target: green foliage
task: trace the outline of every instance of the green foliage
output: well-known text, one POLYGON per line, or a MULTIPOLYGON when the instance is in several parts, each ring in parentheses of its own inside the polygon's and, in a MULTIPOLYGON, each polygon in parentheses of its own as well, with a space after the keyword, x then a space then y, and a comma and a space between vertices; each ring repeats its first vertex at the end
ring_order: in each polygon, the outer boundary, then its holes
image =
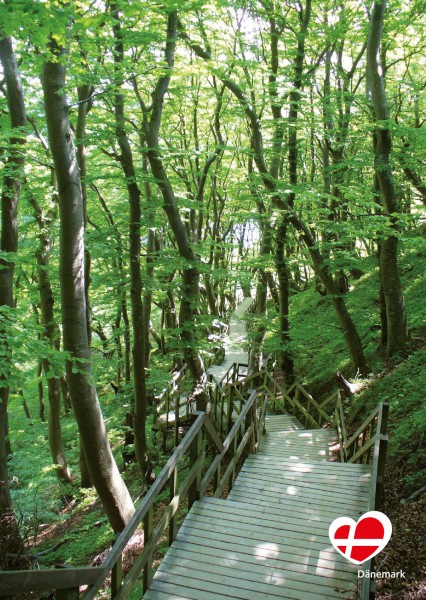
POLYGON ((389 462, 388 471, 402 480, 404 487, 404 494, 407 496, 423 485, 426 477, 426 405, 423 392, 426 388, 426 347, 412 353, 411 355, 400 363, 393 363, 372 379, 363 393, 359 395, 354 403, 353 410, 362 405, 363 414, 367 414, 377 405, 378 400, 390 403, 389 432, 389 462))

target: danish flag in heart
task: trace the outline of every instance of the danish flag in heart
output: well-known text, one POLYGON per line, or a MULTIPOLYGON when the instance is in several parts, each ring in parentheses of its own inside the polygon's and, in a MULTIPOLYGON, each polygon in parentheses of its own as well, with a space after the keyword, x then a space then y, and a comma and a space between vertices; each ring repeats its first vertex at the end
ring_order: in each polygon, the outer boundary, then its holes
POLYGON ((378 511, 370 511, 361 516, 357 523, 353 519, 346 517, 340 517, 333 521, 329 529, 329 534, 330 540, 336 550, 349 561, 359 565, 375 556, 385 548, 392 534, 392 525, 388 517, 384 514, 378 511))

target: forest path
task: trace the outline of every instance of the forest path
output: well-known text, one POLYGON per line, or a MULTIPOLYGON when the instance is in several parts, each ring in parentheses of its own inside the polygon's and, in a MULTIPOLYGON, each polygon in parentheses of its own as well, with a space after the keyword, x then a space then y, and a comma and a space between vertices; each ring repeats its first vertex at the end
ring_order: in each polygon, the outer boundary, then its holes
POLYGON ((328 528, 336 517, 347 516, 356 520, 367 510, 371 467, 366 465, 331 462, 330 447, 335 441, 335 432, 328 429, 305 430, 295 417, 288 415, 266 417, 266 434, 262 437, 259 454, 252 454, 246 459, 227 499, 205 497, 194 503, 144 596, 145 600, 252 600, 258 598, 269 600, 287 599, 299 600, 352 599, 357 597, 357 567, 343 558, 329 543, 328 528))
POLYGON ((243 319, 248 309, 255 300, 252 298, 244 298, 231 315, 230 320, 230 324, 227 336, 225 336, 224 341, 225 356, 223 362, 218 365, 214 365, 208 368, 207 373, 212 374, 217 383, 221 380, 234 363, 244 364, 248 364, 247 337, 247 324, 243 319))

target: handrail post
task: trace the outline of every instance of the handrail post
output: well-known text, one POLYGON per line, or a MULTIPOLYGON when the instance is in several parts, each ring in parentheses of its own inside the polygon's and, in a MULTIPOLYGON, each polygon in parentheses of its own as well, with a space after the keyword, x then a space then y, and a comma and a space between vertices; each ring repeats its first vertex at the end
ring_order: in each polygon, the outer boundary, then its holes
POLYGON ((228 386, 227 395, 227 432, 228 434, 232 427, 232 412, 233 407, 232 400, 232 386, 230 385, 228 386))
MULTIPOLYGON (((171 502, 176 495, 178 490, 178 469, 176 465, 170 478, 169 498, 171 502)), ((176 515, 174 515, 170 518, 169 529, 169 547, 175 539, 177 532, 177 528, 176 515)))
MULTIPOLYGON (((228 486, 228 493, 232 490, 235 479, 235 473, 236 463, 234 463, 231 474, 228 486)), ((237 452, 238 444, 238 433, 237 433, 234 438, 233 442, 232 443, 232 452, 231 461, 235 456, 237 452)))
POLYGON ((257 395, 254 399, 252 409, 248 413, 246 417, 245 424, 245 430, 246 432, 253 423, 253 434, 250 441, 250 448, 249 452, 254 453, 256 448, 257 436, 257 395))
MULTIPOLYGON (((122 585, 122 554, 120 554, 112 568, 111 573, 111 597, 113 600, 118 593, 122 585)), ((120 534, 116 534, 114 542, 116 541, 120 534)))
POLYGON ((383 501, 384 481, 385 462, 387 453, 388 439, 386 434, 389 409, 389 403, 381 403, 379 410, 377 426, 377 434, 379 437, 378 463, 377 468, 377 479, 375 503, 374 510, 380 510, 383 501))
MULTIPOLYGON (((143 520, 144 542, 145 547, 151 540, 153 532, 153 507, 151 506, 143 520)), ((146 564, 143 571, 143 592, 147 591, 152 580, 153 575, 152 562, 152 551, 147 557, 146 564)))
POLYGON ((174 406, 175 414, 174 431, 174 435, 175 447, 179 446, 178 445, 179 429, 180 406, 180 401, 179 392, 177 392, 175 398, 174 406))
MULTIPOLYGON (((192 468, 193 468, 202 452, 202 447, 203 437, 202 430, 200 430, 192 442, 190 448, 190 461, 189 466, 190 472, 192 468)), ((195 501, 199 500, 200 498, 201 470, 199 470, 194 479, 189 489, 188 496, 188 509, 190 509, 195 501)))
POLYGON ((165 427, 166 431, 167 431, 169 424, 169 420, 170 402, 170 394, 168 389, 166 392, 166 407, 165 405, 166 413, 166 423, 165 427))

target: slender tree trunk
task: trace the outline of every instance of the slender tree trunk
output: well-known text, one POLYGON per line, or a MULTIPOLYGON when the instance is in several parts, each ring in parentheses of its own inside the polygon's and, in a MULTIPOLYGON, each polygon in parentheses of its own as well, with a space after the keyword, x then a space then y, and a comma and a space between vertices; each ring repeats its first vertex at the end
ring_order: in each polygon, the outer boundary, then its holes
POLYGON ((117 86, 115 96, 115 114, 116 136, 120 151, 120 162, 126 181, 129 204, 129 233, 131 297, 131 307, 133 338, 132 354, 133 362, 134 410, 134 429, 136 458, 142 474, 146 475, 147 458, 146 451, 146 409, 147 405, 145 359, 146 350, 144 346, 146 338, 144 323, 144 314, 142 298, 143 289, 141 269, 141 193, 137 183, 132 151, 125 128, 124 101, 124 96, 119 86, 122 76, 121 70, 124 59, 124 47, 119 17, 117 8, 113 5, 115 48, 114 55, 116 80, 117 86))
POLYGON ((277 230, 276 239, 276 269, 279 282, 279 299, 280 331, 281 350, 280 353, 280 365, 285 377, 287 384, 294 382, 294 365, 291 353, 288 346, 291 340, 289 332, 289 273, 285 256, 285 243, 288 225, 286 216, 282 216, 282 221, 277 230))
POLYGON ((383 0, 374 2, 371 18, 367 47, 367 96, 372 106, 375 121, 381 125, 375 129, 374 140, 375 159, 374 163, 376 176, 379 183, 383 207, 391 222, 391 229, 390 234, 382 240, 380 255, 380 273, 386 309, 387 327, 387 347, 386 351, 388 358, 402 350, 409 338, 407 320, 404 297, 398 269, 398 239, 397 234, 398 224, 396 215, 400 210, 394 183, 390 160, 392 145, 391 135, 388 124, 390 117, 386 96, 383 69, 380 63, 380 49, 385 11, 387 3, 383 0))
POLYGON ((60 273, 64 350, 70 353, 71 357, 66 363, 68 385, 91 478, 114 530, 121 531, 135 510, 128 491, 120 475, 110 448, 93 378, 87 328, 84 271, 84 211, 82 189, 68 115, 68 108, 65 93, 66 51, 59 47, 54 39, 50 39, 49 48, 56 60, 45 63, 43 73, 44 101, 50 146, 58 182, 60 217, 60 273))
POLYGON ((37 376, 39 380, 37 386, 38 390, 39 406, 39 417, 41 421, 45 421, 45 412, 44 393, 44 389, 42 376, 43 372, 43 366, 42 361, 38 361, 37 376))
POLYGON ((194 394, 198 410, 206 410, 208 403, 208 395, 206 387, 207 379, 204 364, 198 351, 197 346, 195 317, 197 312, 200 297, 199 284, 200 275, 196 258, 185 226, 181 218, 173 188, 167 175, 160 152, 159 143, 159 132, 161 121, 164 97, 169 85, 174 59, 177 35, 177 13, 173 10, 168 16, 167 39, 165 53, 167 67, 165 75, 159 78, 152 96, 152 106, 150 110, 150 118, 148 118, 148 110, 144 108, 144 135, 149 149, 147 153, 152 172, 163 197, 163 208, 167 216, 169 224, 173 232, 180 255, 186 262, 186 266, 182 270, 182 296, 179 319, 184 356, 194 382, 194 394))
MULTIPOLYGON (((51 246, 50 236, 48 232, 49 224, 49 217, 44 218, 42 210, 34 197, 31 201, 39 228, 39 247, 36 254, 38 270, 38 283, 40 299, 41 322, 43 329, 43 334, 51 348, 59 351, 59 330, 55 321, 54 310, 54 298, 50 280, 49 269, 51 246)), ((52 366, 47 358, 43 358, 43 367, 47 378, 48 394, 48 432, 49 444, 52 460, 56 468, 58 478, 67 482, 71 482, 71 477, 65 455, 62 437, 61 418, 61 386, 60 377, 52 374, 52 366)))
MULTIPOLYGON (((87 166, 85 136, 86 132, 87 115, 89 108, 89 102, 87 101, 93 90, 91 86, 86 84, 78 88, 78 100, 79 102, 77 114, 76 137, 76 151, 81 183, 81 187, 83 202, 84 222, 85 229, 87 225, 87 186, 86 182, 87 170, 87 166)), ((86 310, 87 314, 86 318, 88 331, 88 336, 89 346, 91 345, 92 337, 92 333, 91 312, 89 290, 91 281, 90 273, 91 265, 91 257, 89 249, 85 247, 85 288, 86 310)))
POLYGON ((63 373, 60 378, 60 380, 61 390, 65 413, 69 413, 72 407, 71 399, 69 394, 68 385, 66 379, 66 375, 63 373))
MULTIPOLYGON (((248 120, 252 135, 252 146, 253 158, 266 189, 272 196, 272 200, 277 209, 285 211, 288 216, 288 220, 300 234, 310 254, 314 270, 326 287, 328 295, 339 296, 337 288, 327 269, 324 259, 317 247, 314 233, 298 214, 294 210, 290 202, 283 198, 276 182, 272 179, 266 166, 263 148, 263 138, 259 116, 249 102, 240 86, 233 80, 223 76, 223 82, 239 101, 244 110, 248 120)), ((340 297, 332 301, 353 361, 355 370, 362 375, 366 375, 368 371, 360 339, 352 319, 345 305, 344 299, 340 297)), ((196 45, 191 45, 192 49, 204 59, 210 59, 212 55, 196 45)))
MULTIPOLYGON (((12 41, 10 37, 0 40, 0 59, 6 84, 7 96, 11 127, 10 146, 5 164, 1 198, 1 231, 0 248, 3 255, 0 261, 0 340, 2 348, 7 351, 7 369, 13 368, 10 359, 12 350, 10 346, 8 331, 10 322, 13 317, 14 300, 13 295, 14 269, 14 256, 18 248, 18 203, 23 175, 25 156, 24 148, 25 136, 21 129, 27 124, 20 75, 12 45, 12 41)), ((7 374, 2 374, 0 380, 0 539, 8 540, 9 553, 20 548, 20 538, 10 496, 8 476, 8 408, 9 390, 7 374)))

